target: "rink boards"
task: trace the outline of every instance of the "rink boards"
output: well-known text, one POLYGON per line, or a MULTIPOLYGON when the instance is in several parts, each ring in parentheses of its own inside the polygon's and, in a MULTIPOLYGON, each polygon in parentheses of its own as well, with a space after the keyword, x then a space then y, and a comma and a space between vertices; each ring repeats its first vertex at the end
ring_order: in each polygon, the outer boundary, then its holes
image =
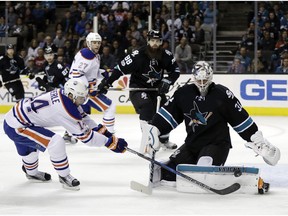
MULTIPOLYGON (((214 74, 213 80, 216 84, 219 83, 229 88, 251 115, 288 116, 288 77, 284 75, 261 75, 239 74, 214 74)), ((129 114, 136 113, 129 99, 129 91, 123 90, 125 91, 109 91, 107 95, 110 98, 115 101, 117 107, 115 111, 119 114, 129 114)), ((26 97, 33 97, 43 93, 43 92, 38 89, 38 84, 35 79, 31 80, 25 76, 21 76, 21 80, 24 86, 26 97)), ((0 90, 0 113, 5 113, 16 103, 6 89, 3 86, 0 90)), ((180 86, 184 85, 191 76, 186 74, 180 76, 167 96, 172 96, 174 91, 180 84, 180 86)), ((125 75, 113 83, 113 87, 124 88, 129 86, 129 75, 125 75)), ((92 111, 93 113, 97 113, 96 111, 92 111)))

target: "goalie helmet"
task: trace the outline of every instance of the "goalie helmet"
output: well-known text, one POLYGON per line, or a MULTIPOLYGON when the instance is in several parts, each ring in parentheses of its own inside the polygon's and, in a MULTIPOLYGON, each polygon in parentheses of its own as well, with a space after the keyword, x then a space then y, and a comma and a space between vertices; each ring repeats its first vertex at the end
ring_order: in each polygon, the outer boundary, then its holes
POLYGON ((196 85, 200 92, 201 96, 206 96, 207 92, 208 92, 208 88, 212 82, 213 74, 213 70, 209 64, 207 62, 203 61, 199 61, 195 63, 192 69, 192 74, 194 78, 194 84, 196 85))
POLYGON ((86 101, 88 94, 88 89, 81 79, 73 78, 67 81, 64 86, 64 95, 68 97, 69 97, 70 94, 72 94, 73 102, 74 103, 77 105, 81 105, 82 104, 86 101))
POLYGON ((97 41, 101 42, 102 41, 102 37, 97 33, 91 32, 87 35, 86 40, 87 47, 91 50, 92 50, 92 41, 97 41))

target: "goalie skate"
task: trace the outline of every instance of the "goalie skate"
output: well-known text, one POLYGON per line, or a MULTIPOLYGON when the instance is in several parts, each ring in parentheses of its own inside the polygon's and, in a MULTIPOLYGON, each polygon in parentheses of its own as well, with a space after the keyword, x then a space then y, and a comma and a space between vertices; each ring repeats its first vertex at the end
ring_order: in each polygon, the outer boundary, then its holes
POLYGON ((59 180, 61 184, 62 183, 63 188, 71 190, 80 190, 80 186, 79 188, 80 182, 78 180, 71 175, 70 174, 65 177, 63 177, 59 176, 59 180))
POLYGON ((70 135, 69 135, 66 131, 63 137, 63 138, 66 143, 75 144, 79 141, 78 140, 72 136, 70 135))
POLYGON ((51 180, 51 175, 47 173, 39 171, 38 171, 36 175, 31 175, 27 174, 27 172, 23 164, 22 169, 23 171, 26 175, 27 179, 33 182, 47 182, 51 180))
POLYGON ((168 141, 164 142, 160 142, 160 147, 164 150, 173 150, 177 148, 177 145, 175 143, 168 141))

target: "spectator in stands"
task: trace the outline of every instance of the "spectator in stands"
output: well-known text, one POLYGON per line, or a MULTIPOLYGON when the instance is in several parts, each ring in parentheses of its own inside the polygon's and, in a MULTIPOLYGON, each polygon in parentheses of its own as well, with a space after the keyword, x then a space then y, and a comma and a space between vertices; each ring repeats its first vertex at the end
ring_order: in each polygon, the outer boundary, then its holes
POLYGON ((170 32, 166 23, 163 23, 161 26, 160 32, 162 37, 162 40, 165 41, 171 42, 171 30, 170 32))
POLYGON ((276 73, 283 73, 288 74, 288 56, 286 56, 282 61, 282 62, 281 66, 277 67, 277 68, 275 72, 276 73))
POLYGON ((6 25, 4 16, 1 16, 0 19, 0 37, 5 37, 6 35, 6 30, 8 33, 8 25, 6 25))
POLYGON ((27 41, 28 27, 23 23, 22 18, 18 17, 15 25, 12 26, 10 30, 10 34, 9 35, 13 37, 17 37, 17 43, 16 50, 17 52, 21 50, 23 48, 27 46, 27 41))
POLYGON ((192 26, 192 37, 190 41, 190 43, 195 44, 202 45, 204 43, 205 39, 205 33, 203 29, 201 27, 201 22, 198 20, 196 20, 194 26, 192 26))
POLYGON ((161 29, 161 25, 166 22, 164 21, 165 20, 161 18, 160 12, 158 13, 156 13, 153 20, 153 29, 161 30, 159 29, 161 29))
POLYGON ((126 55, 124 51, 124 49, 119 46, 119 42, 117 40, 113 40, 112 44, 111 51, 110 53, 114 56, 115 60, 115 61, 118 65, 120 63, 119 60, 124 58, 125 54, 126 55))
POLYGON ((65 62, 70 65, 71 65, 74 57, 74 54, 75 48, 71 46, 71 42, 69 40, 65 40, 63 50, 64 48, 64 52, 65 62))
POLYGON ((187 3, 193 6, 188 7, 188 12, 191 12, 189 13, 188 13, 187 18, 189 19, 190 23, 195 23, 195 21, 200 21, 200 23, 203 19, 203 12, 200 10, 198 2, 194 1, 190 1, 187 3))
POLYGON ((160 16, 165 22, 166 23, 168 19, 172 18, 171 17, 171 14, 166 4, 165 6, 164 3, 161 8, 160 16))
POLYGON ((41 6, 40 2, 37 2, 36 1, 35 6, 32 10, 32 14, 34 19, 37 33, 40 32, 45 32, 46 30, 47 24, 46 26, 45 16, 45 12, 43 8, 41 6))
POLYGON ((239 44, 239 47, 246 47, 247 51, 254 52, 255 42, 255 38, 254 31, 250 31, 248 34, 248 37, 243 41, 239 44))
POLYGON ((135 23, 132 23, 130 28, 131 30, 132 37, 136 39, 138 42, 140 39, 141 34, 137 28, 135 23))
POLYGON ((50 0, 44 1, 42 0, 41 3, 41 5, 45 12, 45 17, 47 25, 48 24, 51 22, 53 24, 55 24, 56 16, 56 6, 55 1, 50 0))
POLYGON ((239 58, 241 63, 245 68, 245 72, 249 72, 250 71, 251 61, 252 61, 250 57, 247 56, 247 48, 245 47, 240 47, 240 48, 239 52, 235 55, 235 58, 239 58))
POLYGON ((39 45, 38 41, 36 39, 32 39, 30 43, 30 47, 29 45, 27 53, 28 58, 32 57, 35 58, 38 54, 38 49, 40 48, 39 45))
POLYGON ((106 23, 102 23, 102 24, 99 30, 98 31, 99 35, 103 38, 101 39, 106 38, 106 41, 107 39, 108 43, 111 43, 113 39, 113 34, 110 32, 106 23))
POLYGON ((113 69, 116 65, 115 57, 110 53, 110 47, 108 46, 104 46, 103 49, 102 53, 100 57, 101 57, 100 60, 101 58, 100 64, 100 68, 103 69, 107 70, 108 69, 113 69))
POLYGON ((45 62, 46 61, 44 57, 44 50, 43 48, 39 48, 37 52, 37 55, 34 60, 35 66, 35 68, 39 70, 40 71, 42 69, 45 62))
POLYGON ((270 33, 268 31, 264 31, 263 34, 263 38, 261 38, 260 43, 261 46, 263 50, 268 50, 273 51, 275 47, 275 41, 274 39, 270 37, 270 33))
POLYGON ((183 36, 180 41, 180 43, 177 47, 176 45, 175 54, 175 58, 180 70, 180 73, 187 73, 187 74, 191 73, 192 68, 193 64, 192 57, 192 51, 187 39, 185 36, 183 36))
POLYGON ((107 27, 110 35, 112 35, 116 32, 117 26, 117 22, 116 22, 114 14, 112 14, 110 13, 108 17, 108 20, 107 27))
POLYGON ((272 28, 273 28, 277 31, 281 30, 280 29, 280 22, 279 18, 275 15, 274 11, 270 11, 269 14, 268 19, 267 19, 270 23, 272 28))
POLYGON ((34 23, 35 23, 34 20, 32 13, 32 11, 30 7, 26 7, 28 8, 25 8, 25 11, 23 17, 23 23, 27 26, 28 30, 27 37, 27 42, 31 42, 32 39, 35 38, 36 34, 36 27, 34 23))
POLYGON ((10 28, 15 25, 17 20, 18 16, 15 12, 14 8, 12 5, 8 7, 8 24, 9 28, 10 28))
POLYGON ((236 55, 231 66, 229 67, 228 72, 229 73, 246 73, 246 69, 245 69, 244 65, 241 64, 241 59, 238 57, 236 55))
POLYGON ((62 47, 63 47, 66 40, 66 39, 63 35, 63 34, 62 30, 57 30, 56 33, 56 35, 53 41, 53 45, 54 43, 57 48, 62 47))
POLYGON ((130 7, 128 3, 124 1, 117 1, 112 5, 111 10, 115 11, 120 9, 122 10, 129 11, 130 7))
POLYGON ((147 44, 147 39, 148 29, 143 29, 142 32, 139 42, 139 46, 142 46, 147 44))
POLYGON ((35 61, 34 57, 29 57, 27 62, 25 66, 28 68, 25 70, 29 71, 28 74, 30 73, 35 74, 37 74, 39 71, 35 65, 34 59, 35 61))
POLYGON ((85 11, 85 7, 80 3, 77 1, 73 1, 70 7, 69 6, 69 10, 71 13, 71 18, 76 21, 81 19, 81 12, 85 11))
POLYGON ((279 20, 280 21, 284 14, 284 13, 281 7, 278 2, 273 2, 273 10, 275 15, 279 20))
POLYGON ((180 41, 183 36, 186 38, 188 43, 189 43, 193 42, 190 40, 193 38, 193 34, 189 21, 190 20, 185 18, 182 23, 182 25, 180 29, 176 30, 175 35, 175 43, 178 44, 179 44, 180 41))
POLYGON ((278 30, 276 28, 272 27, 270 21, 268 21, 268 20, 264 22, 264 27, 261 29, 262 35, 263 38, 263 34, 266 30, 267 31, 270 33, 270 37, 274 39, 276 42, 279 38, 278 30))
POLYGON ((288 37, 287 30, 284 30, 284 28, 281 32, 280 37, 275 46, 275 49, 279 49, 281 47, 285 45, 285 41, 286 41, 288 37))
POLYGON ((134 51, 139 49, 139 46, 136 39, 134 38, 131 39, 131 44, 127 49, 127 55, 129 54, 133 54, 131 53, 134 52, 134 51))
POLYGON ((284 15, 280 20, 280 29, 283 30, 288 30, 288 10, 286 11, 285 11, 284 15))
POLYGON ((64 17, 60 20, 62 21, 60 22, 63 27, 64 35, 69 34, 67 33, 72 33, 74 32, 74 28, 76 23, 76 21, 71 15, 71 14, 70 10, 66 10, 65 13, 64 17))
POLYGON ((75 27, 75 31, 80 37, 84 36, 85 31, 85 27, 86 23, 90 22, 90 21, 87 17, 86 11, 82 11, 80 16, 80 20, 77 22, 76 23, 75 27))
POLYGON ((209 28, 210 28, 212 32, 212 30, 214 26, 214 9, 215 11, 216 15, 216 19, 217 18, 219 11, 218 13, 218 9, 215 9, 214 8, 213 2, 209 2, 208 8, 204 11, 203 16, 203 21, 202 28, 205 29, 209 30, 209 28))
POLYGON ((269 67, 267 60, 263 57, 262 52, 262 51, 263 50, 259 49, 257 51, 257 57, 253 59, 252 63, 251 64, 251 68, 250 72, 253 73, 267 73, 268 71, 268 65, 269 67), (256 66, 255 67, 255 62, 258 65, 256 66), (256 68, 257 66, 257 70, 256 68))

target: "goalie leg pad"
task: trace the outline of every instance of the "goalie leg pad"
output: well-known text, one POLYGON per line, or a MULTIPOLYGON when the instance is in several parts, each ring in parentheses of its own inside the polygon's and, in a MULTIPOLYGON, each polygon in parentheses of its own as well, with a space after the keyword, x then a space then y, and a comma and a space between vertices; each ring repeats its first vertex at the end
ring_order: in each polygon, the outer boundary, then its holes
MULTIPOLYGON (((258 192, 259 173, 259 169, 254 167, 234 166, 199 166, 188 164, 180 164, 175 168, 179 171, 213 188, 222 189, 231 185, 234 183, 239 183, 242 187, 234 193, 255 194, 258 192)), ((207 193, 207 191, 202 189, 196 185, 192 184, 182 177, 177 175, 176 181, 176 185, 177 191, 181 192, 196 193, 207 193)))

